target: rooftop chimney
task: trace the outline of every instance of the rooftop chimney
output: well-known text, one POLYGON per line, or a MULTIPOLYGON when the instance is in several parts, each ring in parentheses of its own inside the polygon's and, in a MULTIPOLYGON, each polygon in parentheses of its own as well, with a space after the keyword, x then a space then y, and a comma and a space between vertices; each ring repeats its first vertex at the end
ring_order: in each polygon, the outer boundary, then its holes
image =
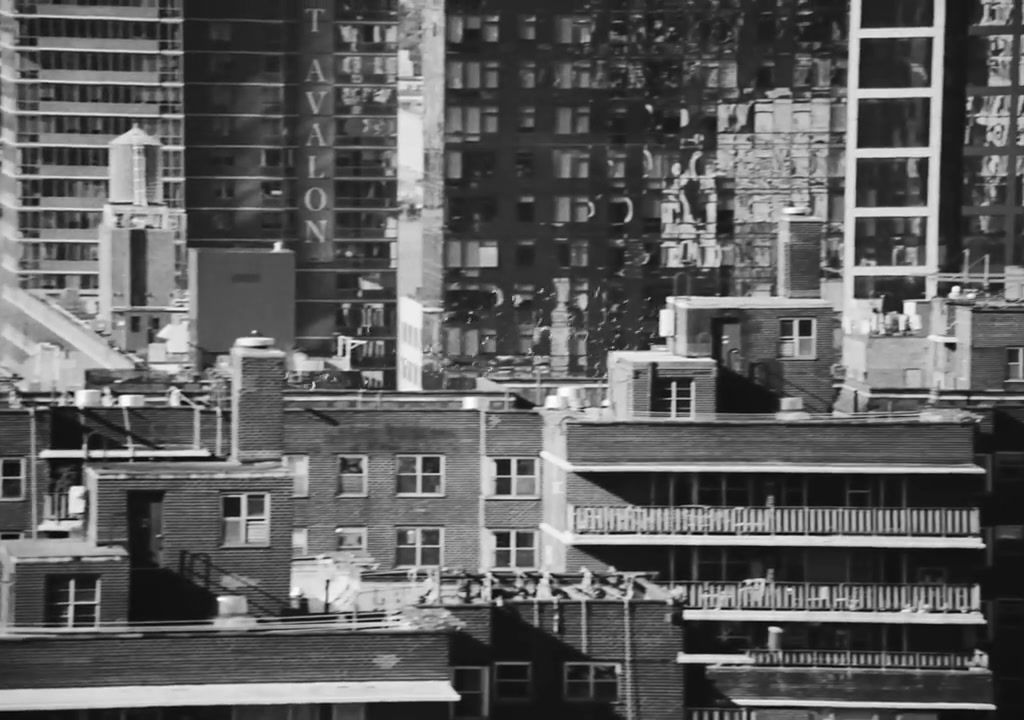
POLYGON ((808 208, 785 208, 779 222, 777 296, 788 298, 821 298, 821 256, 824 222, 819 218, 812 216, 808 208))
POLYGON ((264 337, 257 331, 253 331, 249 336, 238 338, 231 349, 231 410, 232 460, 241 463, 281 459, 283 447, 283 393, 286 368, 286 353, 275 348, 273 339, 264 337))

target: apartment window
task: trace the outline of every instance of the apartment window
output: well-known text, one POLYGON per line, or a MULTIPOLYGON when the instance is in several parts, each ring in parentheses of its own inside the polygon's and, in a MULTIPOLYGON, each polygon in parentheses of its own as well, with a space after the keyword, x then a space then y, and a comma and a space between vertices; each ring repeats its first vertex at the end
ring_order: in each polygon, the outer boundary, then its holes
POLYGON ((308 545, 308 528, 293 528, 292 533, 292 557, 296 558, 309 556, 308 545))
POLYGON ((533 240, 518 240, 516 243, 515 257, 517 265, 521 267, 532 267, 535 262, 535 244, 533 240))
POLYGON ((555 222, 585 222, 591 217, 591 204, 587 196, 555 196, 555 222))
POLYGON ((651 385, 651 408, 652 412, 672 418, 687 418, 691 416, 693 405, 693 383, 691 379, 673 379, 655 377, 651 385))
POLYGON ((442 557, 443 530, 438 528, 415 527, 417 528, 398 528, 396 532, 396 566, 403 567, 409 567, 440 566, 442 557))
POLYGON ((535 61, 525 61, 520 63, 519 72, 519 83, 521 87, 529 89, 535 88, 537 84, 537 70, 535 61))
POLYGON ((1015 381, 1024 381, 1024 347, 1011 347, 1007 349, 1007 379, 1015 381))
POLYGON ((280 199, 283 195, 283 183, 280 181, 265 181, 261 183, 262 195, 264 199, 280 199))
POLYGON ((619 697, 619 677, 621 669, 618 664, 606 663, 568 662, 564 666, 563 687, 565 699, 571 701, 595 701, 616 702, 619 697))
POLYGON ((589 267, 589 240, 573 240, 570 244, 570 263, 572 267, 589 267))
POLYGON ((309 455, 286 455, 282 457, 282 462, 291 474, 293 482, 293 497, 308 497, 309 493, 309 455))
POLYGON ((493 481, 493 495, 503 497, 536 496, 538 492, 537 481, 537 458, 524 457, 510 457, 492 459, 493 481))
POLYGON ((526 179, 534 177, 535 174, 534 159, 532 151, 518 151, 515 156, 515 164, 517 177, 526 179))
POLYGON ((492 567, 502 569, 531 569, 536 567, 537 541, 536 531, 530 530, 491 530, 493 548, 492 567))
POLYGON ((560 16, 556 18, 556 42, 560 44, 578 44, 591 42, 594 25, 594 21, 590 16, 582 15, 575 16, 560 16))
POLYGON ((499 267, 497 241, 489 240, 470 240, 462 241, 449 239, 446 243, 446 267, 452 268, 465 267, 463 268, 499 267))
POLYGON ((536 15, 518 15, 518 35, 520 40, 536 40, 536 33, 537 19, 536 15))
POLYGON ((493 687, 495 700, 501 702, 517 702, 528 701, 532 696, 532 665, 527 662, 495 662, 493 671, 494 677, 493 687))
POLYGON ((795 318, 793 319, 780 319, 779 324, 779 357, 794 359, 814 359, 816 355, 816 323, 814 318, 795 318))
POLYGON ((535 218, 535 200, 534 196, 520 196, 517 202, 516 211, 517 222, 534 222, 535 218))
POLYGON ((338 464, 337 495, 342 496, 365 496, 367 492, 367 456, 363 455, 353 456, 343 455, 338 457, 338 464))
POLYGON ((561 62, 556 64, 555 87, 561 89, 583 89, 590 88, 592 79, 591 66, 590 62, 580 61, 574 62, 561 62))
POLYGON ((486 667, 452 667, 454 689, 460 696, 460 700, 453 706, 452 717, 457 718, 482 718, 487 717, 489 704, 488 699, 487 676, 486 667))
POLYGON ((20 458, 2 458, 0 462, 0 500, 20 500, 24 498, 24 460, 20 458))
POLYGON ((562 179, 576 178, 581 179, 590 177, 590 149, 580 148, 578 149, 556 149, 552 151, 552 162, 556 177, 562 179))
POLYGON ((266 493, 243 493, 222 496, 223 543, 228 546, 269 545, 269 512, 270 496, 266 493))
POLYGON ((586 134, 590 132, 590 108, 587 106, 564 106, 556 108, 556 125, 555 130, 556 134, 586 134))
POLYGON ((518 128, 520 132, 534 132, 536 125, 536 108, 533 106, 523 106, 519 108, 519 115, 518 128))
POLYGON ((46 581, 46 616, 48 625, 59 627, 95 627, 99 624, 100 579, 94 575, 70 575, 66 576, 47 576, 46 581))
POLYGON ((337 550, 341 552, 347 552, 360 555, 366 554, 367 550, 367 529, 364 527, 339 527, 334 530, 337 538, 337 550))
POLYGON ((441 495, 444 491, 444 457, 440 455, 398 455, 397 459, 396 493, 402 495, 441 495))

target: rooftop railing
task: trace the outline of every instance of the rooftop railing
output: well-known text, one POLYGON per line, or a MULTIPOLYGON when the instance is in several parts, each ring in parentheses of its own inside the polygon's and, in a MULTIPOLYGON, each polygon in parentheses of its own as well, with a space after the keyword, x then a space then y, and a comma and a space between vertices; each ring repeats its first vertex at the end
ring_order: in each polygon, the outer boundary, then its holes
POLYGON ((980 586, 963 584, 872 584, 850 583, 794 583, 774 582, 763 579, 751 579, 739 582, 716 582, 694 581, 671 583, 670 594, 690 610, 810 611, 876 613, 981 613, 980 586))
POLYGON ((876 508, 808 507, 610 506, 574 505, 569 507, 569 525, 572 532, 584 535, 746 535, 765 536, 788 535, 823 536, 828 535, 954 537, 980 537, 980 517, 978 508, 876 508))
POLYGON ((988 659, 984 653, 917 652, 838 650, 774 650, 760 649, 745 653, 752 658, 755 666, 818 667, 828 668, 843 667, 920 670, 980 670, 988 668, 988 659))

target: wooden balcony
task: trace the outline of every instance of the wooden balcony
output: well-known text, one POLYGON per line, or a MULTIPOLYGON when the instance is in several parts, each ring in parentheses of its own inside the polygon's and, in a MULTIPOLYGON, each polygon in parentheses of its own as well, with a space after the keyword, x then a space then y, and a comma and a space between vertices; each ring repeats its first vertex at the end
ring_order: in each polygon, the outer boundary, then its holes
POLYGON ((717 536, 710 543, 721 545, 737 545, 824 544, 850 546, 982 548, 979 510, 975 508, 859 508, 837 507, 736 507, 680 506, 671 507, 574 505, 569 507, 568 522, 575 544, 610 542, 621 545, 631 536, 637 544, 708 544, 710 536, 717 536))
POLYGON ((716 582, 694 581, 671 583, 670 594, 683 604, 685 618, 697 620, 772 620, 789 613, 804 613, 808 620, 819 621, 879 622, 917 624, 983 624, 980 587, 976 585, 929 584, 792 583, 772 582, 762 579, 752 579, 739 582, 716 582))

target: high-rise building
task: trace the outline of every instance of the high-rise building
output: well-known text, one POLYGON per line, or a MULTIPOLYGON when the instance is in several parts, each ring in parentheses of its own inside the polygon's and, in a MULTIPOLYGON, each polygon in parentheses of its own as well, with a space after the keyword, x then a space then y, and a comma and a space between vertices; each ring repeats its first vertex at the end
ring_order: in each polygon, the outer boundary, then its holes
POLYGON ((446 5, 446 139, 445 354, 456 360, 485 359, 500 366, 507 356, 550 356, 551 366, 578 373, 600 373, 607 348, 643 347, 657 335, 657 316, 667 294, 747 294, 771 289, 778 220, 785 206, 805 207, 827 222, 822 254, 838 271, 841 256, 848 4, 845 0, 715 3, 650 0, 628 3, 609 0, 449 0, 446 5), (569 312, 569 323, 559 329, 551 313, 569 312))
POLYGON ((18 282, 25 288, 52 296, 75 291, 85 302, 86 312, 95 312, 98 292, 97 231, 107 197, 108 143, 136 124, 161 141, 163 160, 162 196, 170 209, 183 206, 182 0, 4 0, 0 5, 0 35, 2 159, 0 170, 0 231, 4 282, 18 282))

